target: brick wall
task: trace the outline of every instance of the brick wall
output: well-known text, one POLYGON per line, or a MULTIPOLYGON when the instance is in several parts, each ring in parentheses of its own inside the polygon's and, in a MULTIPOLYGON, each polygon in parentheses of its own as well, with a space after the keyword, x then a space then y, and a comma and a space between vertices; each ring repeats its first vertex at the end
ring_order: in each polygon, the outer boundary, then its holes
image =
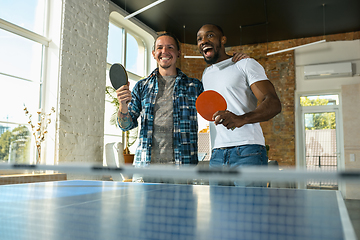
MULTIPOLYGON (((278 161, 280 165, 295 165, 295 122, 294 115, 295 73, 294 50, 269 56, 266 56, 266 53, 322 40, 323 36, 316 37, 288 40, 259 44, 245 45, 232 47, 227 50, 229 54, 236 52, 242 52, 247 54, 258 61, 264 67, 270 81, 273 83, 277 93, 282 103, 282 112, 271 120, 267 122, 261 123, 263 130, 266 142, 270 147, 269 158, 278 161)), ((187 59, 183 58, 184 55, 200 55, 196 45, 182 44, 182 58, 178 66, 189 76, 201 79, 202 73, 206 66, 207 66, 203 59, 187 59)), ((360 32, 351 32, 342 34, 329 35, 325 36, 327 41, 339 41, 360 39, 360 32)))
POLYGON ((61 49, 59 99, 59 105, 58 144, 57 148, 59 162, 98 162, 102 163, 103 151, 104 117, 104 111, 105 101, 104 96, 105 86, 107 45, 107 41, 109 17, 109 2, 106 0, 89 0, 85 1, 71 0, 65 0, 63 6, 63 27, 61 49))

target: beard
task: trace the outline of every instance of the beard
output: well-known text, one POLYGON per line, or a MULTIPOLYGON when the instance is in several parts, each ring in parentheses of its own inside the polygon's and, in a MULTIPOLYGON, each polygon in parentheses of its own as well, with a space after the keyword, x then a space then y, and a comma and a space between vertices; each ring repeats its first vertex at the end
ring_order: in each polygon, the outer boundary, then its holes
POLYGON ((222 48, 221 47, 221 45, 219 44, 215 45, 217 46, 213 46, 214 55, 210 58, 206 59, 208 58, 205 58, 205 57, 203 54, 205 62, 208 64, 213 64, 217 62, 220 56, 218 49, 222 48))
POLYGON ((204 57, 205 62, 208 64, 212 64, 216 63, 220 56, 218 51, 215 51, 213 57, 212 57, 208 59, 207 59, 204 57))
POLYGON ((174 60, 176 58, 171 55, 159 55, 156 59, 157 62, 159 67, 164 68, 162 69, 167 69, 171 68, 175 63, 175 66, 177 62, 176 60, 174 64, 174 60), (165 57, 170 59, 164 62, 163 63, 162 58, 164 58, 165 57))
POLYGON ((160 64, 159 66, 164 69, 167 69, 171 67, 173 65, 171 64, 166 65, 160 64))

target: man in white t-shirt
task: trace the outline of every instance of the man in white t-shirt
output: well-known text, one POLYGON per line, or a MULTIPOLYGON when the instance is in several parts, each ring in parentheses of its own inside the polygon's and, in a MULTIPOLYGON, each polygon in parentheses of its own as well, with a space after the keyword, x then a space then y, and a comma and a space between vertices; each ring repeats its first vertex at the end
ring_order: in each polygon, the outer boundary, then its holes
POLYGON ((214 138, 212 154, 210 161, 210 168, 221 168, 225 167, 236 168, 243 166, 256 165, 267 165, 268 160, 265 145, 265 141, 261 127, 260 122, 269 120, 281 112, 281 103, 277 95, 273 85, 268 79, 262 66, 256 61, 250 58, 244 59, 235 63, 231 60, 231 56, 226 54, 225 49, 226 38, 223 33, 222 29, 218 26, 211 24, 206 24, 201 27, 197 34, 197 45, 206 62, 211 65, 204 70, 202 80, 204 90, 214 90, 221 94, 225 99, 227 103, 227 110, 217 112, 213 115, 214 123, 214 128, 210 127, 213 140, 214 138))

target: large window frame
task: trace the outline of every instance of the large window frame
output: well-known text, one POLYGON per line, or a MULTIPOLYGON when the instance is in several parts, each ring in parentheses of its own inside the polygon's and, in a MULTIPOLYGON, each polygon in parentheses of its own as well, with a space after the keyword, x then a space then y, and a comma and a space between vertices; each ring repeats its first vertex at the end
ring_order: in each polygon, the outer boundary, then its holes
MULTIPOLYGON (((37 122, 37 120, 34 113, 39 109, 43 108, 43 90, 45 79, 45 75, 46 70, 45 65, 46 53, 51 41, 50 39, 46 37, 46 30, 48 27, 48 18, 49 0, 44 0, 44 16, 45 20, 43 24, 43 36, 35 32, 22 27, 1 18, 0 19, 0 28, 1 30, 15 35, 21 39, 26 39, 31 41, 42 45, 41 54, 41 63, 39 63, 41 68, 40 73, 39 79, 33 79, 29 76, 21 77, 23 76, 18 76, 4 72, 0 72, 0 75, 7 78, 22 82, 31 84, 38 85, 36 92, 32 93, 37 95, 36 97, 38 100, 38 106, 36 106, 36 109, 32 109, 33 116, 33 122, 37 122)), ((14 127, 27 126, 30 135, 28 136, 29 140, 30 146, 29 152, 23 153, 28 156, 21 156, 20 159, 26 159, 26 163, 32 164, 36 162, 36 155, 35 144, 33 138, 31 134, 31 129, 30 125, 27 120, 14 119, 14 121, 0 120, 0 124, 14 127)), ((14 153, 11 150, 13 145, 11 141, 9 152, 9 157, 8 162, 14 162, 19 160, 18 157, 14 159, 11 157, 14 153)), ((21 110, 23 109, 17 109, 17 111, 21 110)), ((30 96, 33 94, 29 94, 30 96)))
MULTIPOLYGON (((135 19, 130 21, 123 18, 127 15, 121 8, 111 4, 110 8, 109 25, 111 24, 116 27, 122 30, 122 38, 121 55, 118 62, 119 63, 123 64, 127 71, 130 83, 130 89, 134 86, 136 82, 145 77, 156 67, 156 61, 152 57, 151 53, 156 34, 155 32, 135 19), (130 71, 127 67, 127 49, 127 39, 128 33, 137 41, 138 49, 137 64, 142 65, 142 69, 137 72, 130 71)), ((110 105, 107 101, 105 107, 104 148, 106 150, 106 144, 113 142, 120 142, 124 143, 124 133, 119 128, 114 126, 110 127, 109 124, 109 116, 114 112, 114 107, 110 105)), ((113 63, 107 62, 106 81, 107 82, 106 86, 111 86, 108 71, 113 63)), ((129 149, 134 154, 137 144, 137 142, 129 149)))
MULTIPOLYGON (((43 4, 44 8, 43 17, 43 30, 39 32, 32 31, 0 18, 0 29, 32 42, 42 45, 41 62, 41 74, 40 78, 36 80, 36 84, 39 84, 36 97, 38 98, 36 105, 29 107, 29 111, 36 115, 36 113, 40 108, 44 112, 49 113, 51 108, 53 108, 57 111, 58 99, 58 89, 60 55, 62 16, 63 1, 56 1, 44 0, 43 4)), ((52 115, 52 123, 48 126, 45 140, 42 144, 41 149, 41 163, 53 165, 58 161, 56 151, 56 147, 57 137, 56 133, 57 119, 57 112, 56 113, 52 115)), ((32 136, 30 136, 31 143, 28 163, 32 164, 36 162, 36 152, 35 143, 32 136)), ((25 117, 25 113, 21 112, 24 116, 25 120, 15 121, 1 121, 0 124, 19 125, 30 127, 27 118, 25 117)), ((17 76, 7 76, 26 82, 31 82, 26 78, 20 78, 17 76)), ((29 97, 33 98, 33 94, 29 93, 29 97)), ((36 122, 36 117, 33 117, 34 122, 36 122)), ((1 75, 6 76, 6 74, 1 75)))
MULTIPOLYGON (((146 76, 147 68, 147 56, 146 56, 149 51, 148 50, 143 39, 130 29, 128 29, 122 26, 118 21, 111 19, 110 19, 109 23, 110 23, 122 30, 122 49, 119 63, 123 65, 127 70, 128 75, 129 79, 136 81, 140 80, 141 79, 146 76), (136 40, 138 47, 138 55, 137 59, 138 64, 142 65, 142 71, 141 69, 142 74, 139 74, 128 69, 127 62, 127 54, 128 38, 128 34, 130 34, 136 40)), ((113 63, 111 63, 107 62, 107 69, 108 71, 113 63)))

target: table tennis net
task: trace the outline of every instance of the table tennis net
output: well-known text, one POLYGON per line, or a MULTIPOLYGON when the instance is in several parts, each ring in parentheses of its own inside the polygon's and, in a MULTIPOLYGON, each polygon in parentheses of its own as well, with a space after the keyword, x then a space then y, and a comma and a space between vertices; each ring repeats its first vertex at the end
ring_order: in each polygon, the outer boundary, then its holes
POLYGON ((358 179, 357 171, 340 171, 336 169, 316 168, 318 169, 297 169, 289 167, 272 166, 264 167, 244 167, 236 169, 225 168, 219 169, 213 169, 203 165, 199 165, 195 167, 183 165, 176 166, 170 165, 152 165, 145 167, 136 167, 126 164, 120 167, 93 165, 95 164, 78 164, 40 165, 14 164, 6 164, 0 163, 0 174, 1 180, 0 185, 5 184, 28 183, 33 182, 65 180, 94 180, 113 181, 132 182, 185 184, 200 185, 248 186, 259 187, 300 188, 330 189, 334 190, 338 189, 339 181, 350 181, 358 179))
MULTIPOLYGON (((255 168, 213 170, 208 168, 170 166, 154 166, 143 168, 128 166, 117 168, 89 165, 63 165, 53 166, 35 165, 0 165, 1 171, 23 171, 22 175, 33 175, 30 179, 0 185, 0 239, 172 239, 321 239, 347 239, 340 220, 336 217, 341 213, 333 206, 338 204, 339 194, 337 187, 306 190, 311 182, 336 182, 338 186, 345 183, 359 184, 359 172, 327 172, 301 171, 293 169, 255 168)), ((0 175, 2 181, 5 175, 0 175)))

